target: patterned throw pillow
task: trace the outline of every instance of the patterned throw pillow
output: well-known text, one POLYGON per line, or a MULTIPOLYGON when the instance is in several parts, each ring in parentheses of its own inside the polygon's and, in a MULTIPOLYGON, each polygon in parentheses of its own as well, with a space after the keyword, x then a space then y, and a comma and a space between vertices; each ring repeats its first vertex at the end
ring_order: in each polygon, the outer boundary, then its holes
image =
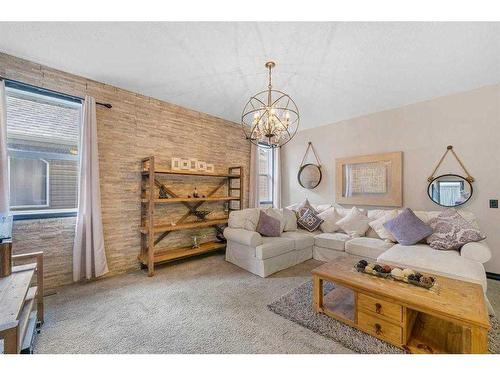
POLYGON ((280 237, 281 232, 280 228, 281 224, 279 219, 273 217, 267 214, 260 210, 259 220, 255 231, 259 233, 263 236, 270 237, 280 237))
POLYGON ((309 232, 313 232, 319 228, 319 227, 323 222, 323 220, 317 216, 313 210, 309 209, 307 209, 300 217, 297 221, 298 226, 309 231, 309 232))
POLYGON ((413 245, 424 239, 432 234, 433 230, 430 226, 426 224, 420 219, 419 219, 411 209, 405 208, 402 212, 392 219, 383 224, 383 227, 388 230, 401 245, 408 246, 413 245))
POLYGON ((434 233, 427 238, 427 243, 433 248, 439 250, 459 250, 464 245, 470 242, 476 242, 484 240, 486 237, 481 234, 471 223, 466 220, 454 209, 449 209, 444 211, 435 218, 430 220, 428 224, 433 229, 434 233))

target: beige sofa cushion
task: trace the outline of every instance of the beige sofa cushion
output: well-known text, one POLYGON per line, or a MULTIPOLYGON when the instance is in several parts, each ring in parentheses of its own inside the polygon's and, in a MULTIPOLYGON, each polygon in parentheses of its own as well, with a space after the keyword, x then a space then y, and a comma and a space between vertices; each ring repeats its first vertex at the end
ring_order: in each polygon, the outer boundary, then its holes
POLYGON ((351 239, 347 234, 341 233, 323 233, 315 236, 314 239, 314 244, 317 246, 334 250, 343 251, 345 250, 345 242, 351 239))
POLYGON ((331 207, 319 213, 317 216, 323 220, 320 226, 321 230, 326 233, 332 233, 338 231, 341 227, 336 223, 344 217, 337 213, 335 207, 331 207))
POLYGON ((283 254, 294 250, 295 243, 293 239, 286 238, 282 237, 262 237, 262 245, 257 246, 255 250, 255 254, 256 258, 263 260, 283 254))
POLYGON ((307 234, 303 232, 294 231, 292 232, 286 232, 282 233, 281 237, 293 240, 295 245, 294 248, 297 250, 303 249, 308 247, 312 247, 314 243, 314 237, 312 234, 308 232, 307 234))
POLYGON ((417 271, 431 273, 448 277, 481 284, 486 293, 487 285, 485 271, 481 263, 461 257, 459 252, 454 250, 446 251, 432 249, 429 245, 420 244, 409 246, 405 246, 397 244, 377 257, 377 261, 383 263, 408 267, 417 271))
POLYGON ((256 208, 248 208, 243 210, 231 211, 228 220, 228 225, 230 228, 241 229, 245 229, 251 231, 255 231, 257 226, 260 214, 260 209, 256 208))
POLYGON ((345 244, 345 252, 349 254, 361 257, 365 257, 375 259, 387 250, 391 248, 395 244, 379 239, 364 237, 360 237, 349 240, 345 244))

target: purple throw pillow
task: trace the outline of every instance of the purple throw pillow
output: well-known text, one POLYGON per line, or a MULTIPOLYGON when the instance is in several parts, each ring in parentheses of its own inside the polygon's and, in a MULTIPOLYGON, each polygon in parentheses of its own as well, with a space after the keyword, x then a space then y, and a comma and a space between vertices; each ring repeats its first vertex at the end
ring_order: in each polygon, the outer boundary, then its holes
POLYGON ((260 211, 259 220, 255 231, 259 233, 263 236, 270 237, 280 237, 280 226, 281 224, 279 220, 275 218, 268 215, 262 211, 260 211))
POLYGON ((416 244, 433 233, 432 228, 417 217, 410 208, 405 208, 399 215, 383 224, 384 228, 388 230, 401 245, 407 246, 416 244))

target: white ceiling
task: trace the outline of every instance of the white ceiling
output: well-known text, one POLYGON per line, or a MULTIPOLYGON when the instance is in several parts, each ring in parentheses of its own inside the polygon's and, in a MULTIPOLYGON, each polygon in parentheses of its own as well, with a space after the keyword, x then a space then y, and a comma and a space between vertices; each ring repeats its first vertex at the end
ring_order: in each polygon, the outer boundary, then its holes
POLYGON ((272 59, 278 63, 273 76, 274 87, 290 94, 297 104, 301 113, 301 130, 432 98, 500 82, 500 23, 197 23, 24 23, 0 23, 0 51, 109 84, 238 122, 245 102, 250 96, 266 87, 265 61, 272 59))

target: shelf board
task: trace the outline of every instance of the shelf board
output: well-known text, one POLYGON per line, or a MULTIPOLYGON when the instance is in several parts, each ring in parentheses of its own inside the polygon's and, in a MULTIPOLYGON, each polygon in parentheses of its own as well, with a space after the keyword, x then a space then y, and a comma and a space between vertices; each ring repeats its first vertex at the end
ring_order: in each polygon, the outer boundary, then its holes
MULTIPOLYGON (((186 247, 171 249, 164 248, 160 249, 156 249, 154 255, 154 263, 158 263, 165 262, 182 258, 201 254, 214 251, 225 247, 227 243, 211 242, 207 242, 202 244, 198 248, 186 247)), ((142 254, 138 257, 140 262, 146 265, 147 263, 147 254, 142 254)))
MULTIPOLYGON (((159 168, 155 168, 155 174, 179 175, 192 176, 212 177, 229 178, 238 178, 242 177, 240 175, 232 174, 226 174, 210 173, 202 172, 180 171, 176 171, 163 169, 159 168)), ((144 170, 146 171, 142 171, 142 175, 148 175, 150 171, 144 170)))
MULTIPOLYGON (((160 198, 154 199, 155 204, 156 203, 166 203, 187 202, 194 202, 215 201, 225 201, 238 200, 241 198, 237 197, 217 197, 195 198, 183 198, 177 197, 175 198, 160 198)), ((149 199, 145 198, 141 200, 144 203, 148 203, 149 199)))
MULTIPOLYGON (((188 229, 209 227, 214 225, 225 224, 229 221, 226 217, 223 219, 217 219, 202 221, 195 222, 185 223, 174 225, 156 225, 153 229, 154 233, 159 233, 166 232, 183 230, 188 229)), ((147 227, 141 227, 140 229, 141 233, 145 234, 149 232, 147 227)))

